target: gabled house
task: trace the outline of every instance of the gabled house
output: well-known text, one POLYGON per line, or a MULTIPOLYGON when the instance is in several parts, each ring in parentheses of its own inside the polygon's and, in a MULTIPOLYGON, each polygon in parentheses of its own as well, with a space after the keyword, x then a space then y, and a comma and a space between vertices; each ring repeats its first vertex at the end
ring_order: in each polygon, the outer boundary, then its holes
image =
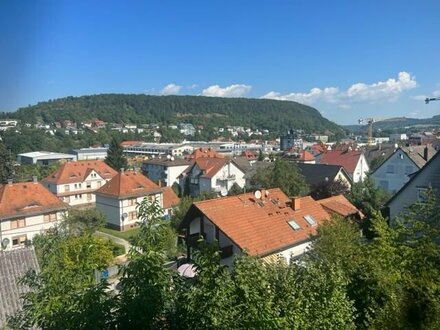
POLYGON ((412 146, 410 147, 401 147, 396 149, 371 175, 371 177, 377 186, 392 193, 396 193, 409 179, 410 175, 416 172, 428 162, 437 151, 431 146, 412 146))
POLYGON ((105 185, 96 192, 96 207, 101 210, 106 215, 109 227, 122 231, 132 228, 138 225, 139 220, 137 209, 137 205, 147 198, 151 201, 157 201, 160 206, 164 209, 164 215, 167 219, 171 214, 172 207, 177 205, 180 201, 177 196, 171 188, 161 188, 141 173, 131 170, 119 173, 115 176, 105 185))
POLYGON ((418 201, 423 201, 424 195, 430 187, 434 190, 437 198, 437 205, 440 205, 440 153, 436 153, 425 165, 425 166, 415 173, 405 185, 387 202, 385 206, 389 214, 390 221, 392 222, 393 220, 399 213, 404 212, 407 207, 418 201))
POLYGON ((296 164, 300 170, 301 174, 304 176, 307 183, 312 190, 323 185, 334 183, 341 183, 347 186, 347 189, 350 189, 353 181, 350 176, 346 171, 341 165, 314 164, 301 163, 296 164))
POLYGON ((59 169, 51 175, 42 180, 42 184, 60 199, 70 205, 76 207, 89 207, 94 206, 96 200, 95 191, 102 186, 118 173, 104 162, 105 161, 88 161, 68 162, 61 165, 59 169))
POLYGON ((61 221, 68 210, 69 206, 65 203, 61 201, 36 180, 35 176, 33 182, 17 183, 7 182, 9 183, 0 186, 0 239, 3 249, 9 249, 23 246, 37 234, 43 233, 61 221))
POLYGON ((287 262, 302 255, 310 248, 312 237, 316 232, 318 226, 331 217, 319 203, 309 196, 289 199, 279 188, 259 191, 255 194, 250 193, 202 201, 193 203, 180 225, 180 230, 185 232, 185 237, 188 250, 186 255, 190 258, 200 236, 208 242, 218 241, 222 258, 221 263, 230 266, 233 262, 233 256, 245 253, 270 261, 280 256, 287 262))
POLYGON ((369 170, 369 166, 364 155, 362 151, 356 150, 350 150, 350 148, 347 150, 332 150, 324 152, 320 157, 319 163, 322 164, 334 165, 338 165, 343 166, 346 171, 350 176, 355 183, 359 182, 364 180, 369 170))
POLYGON ((184 171, 180 177, 180 185, 183 190, 189 190, 189 194, 192 196, 197 196, 203 193, 209 193, 213 192, 222 194, 227 193, 234 183, 241 187, 245 185, 244 171, 237 166, 231 159, 223 158, 200 157, 194 160, 194 164, 184 171))
POLYGON ((161 182, 166 186, 170 187, 175 183, 179 184, 179 177, 187 168, 193 164, 193 161, 189 159, 173 159, 175 158, 170 156, 161 158, 158 157, 150 160, 143 161, 142 166, 142 172, 151 180, 158 183, 161 182))

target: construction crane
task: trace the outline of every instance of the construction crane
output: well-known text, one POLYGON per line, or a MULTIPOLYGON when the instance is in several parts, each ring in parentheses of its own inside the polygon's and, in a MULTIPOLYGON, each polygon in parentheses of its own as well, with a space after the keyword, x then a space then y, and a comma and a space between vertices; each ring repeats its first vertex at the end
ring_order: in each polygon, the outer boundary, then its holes
POLYGON ((432 101, 436 101, 440 100, 440 97, 436 97, 432 98, 426 98, 425 101, 426 104, 430 104, 428 103, 432 101))
POLYGON ((374 119, 372 118, 362 118, 358 120, 359 124, 362 125, 366 123, 368 126, 368 138, 367 142, 368 146, 372 145, 373 139, 373 127, 374 119))

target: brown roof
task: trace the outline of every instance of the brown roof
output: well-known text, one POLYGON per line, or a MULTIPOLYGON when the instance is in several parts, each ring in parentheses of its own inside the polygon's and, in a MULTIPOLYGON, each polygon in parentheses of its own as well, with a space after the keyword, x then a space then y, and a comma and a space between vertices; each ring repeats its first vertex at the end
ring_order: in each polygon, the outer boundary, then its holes
POLYGON ((0 185, 0 218, 3 219, 19 216, 24 216, 32 214, 43 214, 43 213, 57 210, 66 210, 69 206, 63 202, 38 182, 26 182, 24 183, 15 183, 0 185))
POLYGON ((94 161, 86 160, 87 161, 68 162, 61 165, 59 169, 51 175, 42 180, 45 182, 55 184, 65 184, 72 183, 81 182, 85 181, 92 171, 96 172, 104 179, 110 179, 118 173, 103 161, 99 160, 94 161))
POLYGON ((420 168, 421 168, 436 154, 436 150, 430 145, 425 145, 427 146, 417 146, 401 147, 401 148, 416 165, 420 168), (426 155, 426 160, 425 158, 426 155))
POLYGON ((94 193, 96 194, 107 195, 115 197, 145 196, 154 193, 161 192, 161 188, 152 181, 143 175, 143 174, 136 171, 129 170, 122 173, 119 173, 103 186, 94 193))
POLYGON ((352 215, 359 215, 361 219, 365 216, 352 204, 342 195, 338 195, 327 198, 319 200, 318 201, 328 212, 339 215, 344 217, 348 217, 352 215))
MULTIPOLYGON (((258 201, 251 193, 197 202, 192 205, 201 212, 241 249, 254 256, 264 256, 279 251, 307 240, 316 233, 317 226, 311 226, 305 221, 304 216, 309 215, 313 217, 318 225, 329 218, 329 214, 325 211, 319 203, 309 196, 299 198, 301 206, 296 212, 291 206, 291 201, 279 188, 268 190, 270 195, 258 201), (289 220, 294 220, 302 229, 294 230, 289 224, 289 220)), ((189 219, 185 219, 182 225, 186 224, 189 219)))
POLYGON ((355 169, 360 157, 361 157, 362 153, 361 151, 353 151, 343 150, 345 151, 337 150, 328 151, 324 152, 320 159, 320 163, 323 164, 335 165, 339 165, 343 166, 346 171, 351 174, 354 173, 355 169))
POLYGON ((166 209, 172 208, 180 203, 180 199, 179 198, 171 187, 166 187, 162 189, 163 195, 163 208, 166 209))
POLYGON ((196 159, 195 164, 196 165, 203 171, 203 175, 201 176, 211 178, 230 160, 223 158, 212 158, 208 157, 210 158, 200 158, 196 159))
POLYGON ((309 152, 305 150, 303 150, 303 151, 299 159, 299 160, 304 161, 314 161, 315 159, 315 157, 309 152))

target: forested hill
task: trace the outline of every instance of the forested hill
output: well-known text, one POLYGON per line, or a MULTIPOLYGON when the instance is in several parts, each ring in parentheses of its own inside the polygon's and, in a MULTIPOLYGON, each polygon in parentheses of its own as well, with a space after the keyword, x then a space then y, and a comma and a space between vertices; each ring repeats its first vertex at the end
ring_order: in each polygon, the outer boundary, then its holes
POLYGON ((314 108, 294 102, 259 99, 206 97, 198 96, 160 96, 124 94, 103 94, 90 96, 68 97, 39 103, 33 106, 19 109, 13 116, 23 121, 34 122, 41 120, 48 123, 67 119, 79 122, 85 120, 100 119, 107 122, 122 123, 133 123, 137 124, 146 123, 177 124, 182 122, 205 125, 205 127, 223 127, 228 125, 252 127, 280 132, 290 128, 304 129, 306 131, 324 133, 339 133, 343 131, 341 127, 326 119, 314 108))

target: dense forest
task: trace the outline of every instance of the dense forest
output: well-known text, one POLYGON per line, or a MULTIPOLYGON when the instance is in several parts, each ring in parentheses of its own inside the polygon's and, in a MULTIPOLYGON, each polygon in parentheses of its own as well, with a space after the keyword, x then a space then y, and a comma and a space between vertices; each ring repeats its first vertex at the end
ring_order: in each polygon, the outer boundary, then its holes
POLYGON ((99 119, 109 122, 143 124, 148 123, 177 124, 183 122, 203 125, 207 128, 214 127, 222 127, 230 125, 264 129, 276 132, 282 132, 290 128, 300 129, 310 132, 333 134, 341 134, 343 131, 341 127, 326 119, 314 108, 294 102, 262 99, 206 97, 198 96, 161 96, 125 94, 102 94, 97 95, 63 98, 40 103, 20 109, 14 113, 5 113, 1 116, 13 117, 22 121, 35 123, 39 121, 50 123, 55 121, 72 120, 78 122, 86 120, 99 119))

